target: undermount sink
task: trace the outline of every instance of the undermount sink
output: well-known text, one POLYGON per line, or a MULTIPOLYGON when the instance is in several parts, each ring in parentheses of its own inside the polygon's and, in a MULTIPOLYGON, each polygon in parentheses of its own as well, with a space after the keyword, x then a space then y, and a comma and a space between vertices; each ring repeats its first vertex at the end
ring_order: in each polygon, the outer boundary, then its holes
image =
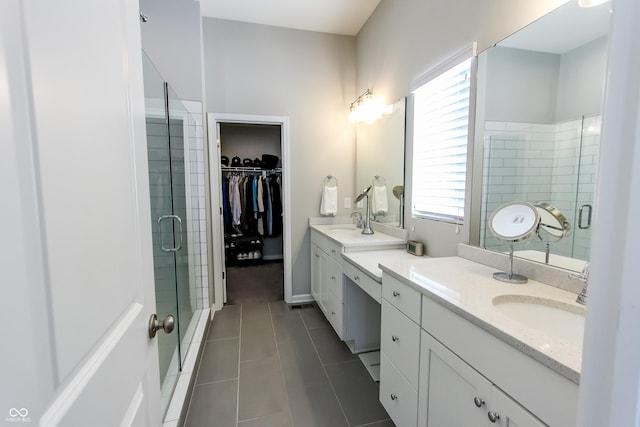
POLYGON ((326 228, 330 231, 353 231, 360 230, 362 229, 358 229, 355 225, 351 224, 335 224, 337 225, 332 225, 326 228))
POLYGON ((549 335, 572 342, 582 343, 584 330, 584 307, 573 305, 559 301, 532 296, 512 294, 514 295, 500 295, 492 300, 493 305, 501 312, 515 321, 549 335))

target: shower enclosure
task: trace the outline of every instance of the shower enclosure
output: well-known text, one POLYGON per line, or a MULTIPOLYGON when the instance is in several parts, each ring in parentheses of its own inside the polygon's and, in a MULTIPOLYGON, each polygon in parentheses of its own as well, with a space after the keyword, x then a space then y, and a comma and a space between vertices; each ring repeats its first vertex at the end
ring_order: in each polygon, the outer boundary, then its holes
MULTIPOLYGON (((501 251, 509 250, 507 246, 493 237, 486 226, 486 221, 493 210, 504 203, 519 200, 533 202, 544 201, 550 203, 564 214, 572 228, 571 236, 551 245, 551 253, 572 259, 585 261, 589 259, 590 249, 592 208, 594 199, 600 137, 601 116, 595 115, 582 117, 557 123, 547 124, 503 122, 485 122, 485 135, 482 209, 481 216, 481 245, 486 248, 501 251)), ((520 248, 545 253, 545 243, 536 239, 520 248)), ((576 264, 578 271, 583 262, 576 264)), ((575 269, 568 264, 565 268, 575 269)))
POLYGON ((156 310, 159 320, 169 315, 173 316, 177 324, 172 334, 158 333, 160 377, 165 412, 184 367, 185 357, 192 343, 201 341, 201 337, 193 337, 202 310, 208 308, 208 277, 206 257, 206 230, 204 206, 204 160, 201 116, 192 114, 163 79, 146 54, 143 53, 146 121, 151 204, 156 310))

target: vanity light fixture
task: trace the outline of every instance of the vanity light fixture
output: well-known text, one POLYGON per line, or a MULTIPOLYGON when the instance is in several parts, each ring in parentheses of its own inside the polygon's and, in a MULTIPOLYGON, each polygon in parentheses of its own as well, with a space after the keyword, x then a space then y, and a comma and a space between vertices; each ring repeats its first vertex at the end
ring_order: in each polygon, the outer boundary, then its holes
POLYGON ((578 5, 581 7, 588 8, 597 6, 605 3, 609 0, 578 0, 578 5))
POLYGON ((370 123, 381 118, 383 114, 389 114, 394 106, 385 106, 382 98, 378 97, 374 97, 370 89, 367 89, 364 93, 357 97, 350 105, 350 121, 354 123, 363 122, 370 123))

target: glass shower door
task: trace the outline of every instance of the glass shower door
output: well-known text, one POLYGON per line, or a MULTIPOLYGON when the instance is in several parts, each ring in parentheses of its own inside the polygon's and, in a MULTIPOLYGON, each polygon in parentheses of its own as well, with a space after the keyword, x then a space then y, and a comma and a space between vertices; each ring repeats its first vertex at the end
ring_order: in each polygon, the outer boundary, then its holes
POLYGON ((185 155, 186 154, 185 145, 188 149, 185 132, 185 125, 187 125, 188 112, 181 101, 169 85, 165 83, 169 140, 169 158, 171 193, 171 208, 174 248, 180 248, 173 251, 176 281, 178 324, 177 328, 179 343, 180 362, 183 362, 196 325, 191 321, 197 305, 196 298, 195 281, 190 279, 195 276, 192 270, 194 266, 190 264, 189 251, 192 246, 188 240, 194 234, 188 232, 188 228, 193 222, 189 216, 192 211, 190 204, 197 203, 197 200, 187 196, 187 178, 189 165, 185 155))
POLYGON ((590 260, 591 234, 591 225, 593 218, 593 209, 595 197, 595 188, 597 173, 600 139, 601 116, 585 116, 582 120, 582 127, 579 151, 579 159, 576 198, 573 227, 572 246, 572 257, 581 260, 590 260))
POLYGON ((189 207, 186 189, 185 132, 187 113, 181 102, 161 77, 147 56, 143 54, 148 158, 150 191, 156 303, 156 312, 160 320, 171 314, 175 319, 175 328, 171 334, 158 333, 159 364, 163 409, 167 408, 179 376, 187 349, 192 337, 194 326, 191 321, 196 307, 194 282, 191 278, 188 235, 189 221, 189 207))

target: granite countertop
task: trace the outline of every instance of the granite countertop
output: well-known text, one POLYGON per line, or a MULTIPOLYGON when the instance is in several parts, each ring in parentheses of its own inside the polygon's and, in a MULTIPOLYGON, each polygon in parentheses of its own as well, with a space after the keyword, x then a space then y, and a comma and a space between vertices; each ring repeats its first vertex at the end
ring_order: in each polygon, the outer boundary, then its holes
POLYGON ((407 253, 405 249, 389 249, 387 250, 366 251, 342 253, 342 257, 349 262, 367 274, 371 278, 379 283, 382 283, 382 270, 379 265, 381 262, 391 262, 404 260, 411 261, 420 259, 425 257, 418 257, 411 254, 407 253))
POLYGON ((361 233, 362 230, 357 228, 351 224, 310 224, 311 228, 321 233, 338 244, 344 247, 345 251, 356 250, 364 250, 388 248, 402 248, 407 243, 404 239, 380 232, 376 232, 370 235, 365 235, 361 233))
POLYGON ((435 258, 414 257, 407 259, 381 259, 380 266, 382 271, 419 291, 424 295, 562 375, 575 383, 579 383, 582 355, 582 333, 574 339, 565 339, 537 328, 522 321, 517 321, 497 309, 493 302, 494 298, 506 295, 516 295, 551 300, 574 307, 577 312, 584 312, 584 307, 575 302, 575 294, 532 280, 525 284, 510 284, 495 280, 492 276, 496 269, 458 257, 435 258))

